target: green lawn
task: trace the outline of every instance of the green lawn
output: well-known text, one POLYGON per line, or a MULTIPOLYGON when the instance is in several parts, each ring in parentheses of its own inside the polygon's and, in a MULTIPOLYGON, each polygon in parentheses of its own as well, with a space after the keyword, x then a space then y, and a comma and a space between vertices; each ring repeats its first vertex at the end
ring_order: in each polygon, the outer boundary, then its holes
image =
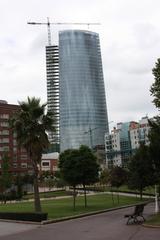
MULTIPOLYGON (((46 192, 42 192, 38 195, 40 195, 40 198, 48 198, 52 197, 65 196, 69 194, 64 190, 61 191, 56 191, 46 192)), ((22 199, 24 200, 33 199, 34 197, 34 195, 32 194, 26 194, 28 195, 24 195, 22 199)))
MULTIPOLYGON (((42 206, 43 212, 48 212, 48 218, 51 219, 55 219, 61 217, 71 216, 84 213, 107 209, 111 208, 125 205, 132 204, 139 202, 138 198, 120 196, 120 201, 119 205, 115 196, 115 203, 113 206, 111 195, 104 194, 100 194, 98 195, 89 196, 87 197, 88 201, 88 206, 85 210, 84 205, 84 198, 81 196, 76 198, 76 209, 74 212, 73 207, 73 201, 72 197, 70 198, 62 199, 46 200, 42 201, 42 206)), ((33 202, 19 202, 17 203, 1 204, 0 207, 0 211, 6 212, 8 211, 17 212, 34 211, 33 202)))
MULTIPOLYGON (((124 185, 122 185, 119 189, 112 187, 112 188, 109 186, 100 186, 94 187, 93 186, 93 191, 95 187, 95 189, 98 189, 102 191, 112 191, 110 190, 117 192, 118 190, 122 192, 127 192, 139 194, 140 193, 136 190, 129 189, 128 186, 124 185)), ((155 190, 154 186, 149 186, 151 187, 147 187, 144 191, 143 193, 144 195, 146 194, 150 194, 154 195, 155 194, 155 190)))
POLYGON ((151 219, 147 220, 146 223, 147 224, 153 225, 160 226, 160 212, 159 214, 153 215, 151 219))

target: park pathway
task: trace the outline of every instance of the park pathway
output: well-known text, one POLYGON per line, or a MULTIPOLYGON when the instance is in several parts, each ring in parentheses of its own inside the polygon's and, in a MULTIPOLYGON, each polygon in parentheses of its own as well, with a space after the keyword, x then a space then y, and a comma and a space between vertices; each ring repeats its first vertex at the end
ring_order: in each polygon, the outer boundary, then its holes
MULTIPOLYGON (((160 240, 160 228, 147 228, 141 225, 126 225, 126 220, 123 215, 133 210, 131 208, 127 208, 105 213, 87 217, 57 223, 39 226, 31 225, 26 224, 26 229, 24 229, 24 224, 15 225, 17 228, 17 233, 16 231, 12 233, 8 231, 8 234, 0 234, 0 240, 53 240, 115 240, 160 240), (18 230, 19 225, 19 232, 18 230)), ((154 204, 152 203, 145 207, 144 215, 146 218, 154 212, 154 204)), ((10 228, 9 224, 15 224, 11 223, 6 223, 5 229, 10 228)))

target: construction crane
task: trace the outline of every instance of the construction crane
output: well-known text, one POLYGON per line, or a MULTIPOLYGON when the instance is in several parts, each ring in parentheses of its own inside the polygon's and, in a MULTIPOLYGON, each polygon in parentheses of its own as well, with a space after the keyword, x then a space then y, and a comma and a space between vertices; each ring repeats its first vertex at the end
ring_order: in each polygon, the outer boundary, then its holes
POLYGON ((89 29, 90 24, 91 25, 100 25, 100 23, 85 23, 73 22, 75 23, 67 22, 51 22, 50 23, 49 18, 47 18, 47 22, 27 22, 27 24, 34 25, 46 25, 48 30, 48 44, 50 47, 51 43, 51 34, 50 25, 87 25, 89 29))

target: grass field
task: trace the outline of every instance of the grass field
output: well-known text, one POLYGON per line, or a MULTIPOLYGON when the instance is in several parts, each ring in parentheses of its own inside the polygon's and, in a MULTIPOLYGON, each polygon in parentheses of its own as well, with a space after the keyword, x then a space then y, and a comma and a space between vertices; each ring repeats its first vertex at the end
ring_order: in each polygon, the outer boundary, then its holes
MULTIPOLYGON (((115 203, 113 204, 112 200, 111 195, 103 194, 97 194, 99 195, 95 195, 89 196, 87 197, 88 203, 88 207, 84 209, 84 198, 81 196, 76 198, 76 208, 74 212, 73 207, 73 201, 72 197, 70 198, 61 199, 47 200, 41 201, 42 205, 43 212, 48 212, 48 217, 49 219, 53 219, 81 214, 95 211, 107 209, 111 208, 125 205, 132 204, 139 202, 139 199, 131 197, 120 196, 120 201, 119 205, 115 196, 115 203)), ((33 202, 20 202, 16 203, 0 204, 0 211, 7 212, 29 212, 34 211, 34 209, 33 202)))
MULTIPOLYGON (((64 190, 65 191, 61 190, 63 191, 57 191, 43 192, 39 193, 41 199, 42 198, 46 198, 55 197, 64 196, 68 195, 66 191, 64 190)), ((34 198, 34 194, 26 194, 28 195, 24 195, 22 199, 23 200, 33 199, 34 198)))
POLYGON ((155 225, 156 226, 160 226, 160 212, 159 214, 155 214, 157 215, 152 216, 152 218, 146 221, 146 224, 155 225))

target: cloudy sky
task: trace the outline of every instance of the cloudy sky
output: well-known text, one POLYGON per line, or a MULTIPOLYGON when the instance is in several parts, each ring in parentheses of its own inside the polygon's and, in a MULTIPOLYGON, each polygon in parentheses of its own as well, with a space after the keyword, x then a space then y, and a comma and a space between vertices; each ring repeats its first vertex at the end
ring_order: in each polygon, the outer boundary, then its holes
MULTIPOLYGON (((28 96, 34 96, 39 97, 46 102, 46 83, 45 60, 45 46, 47 43, 47 27, 27 25, 28 21, 46 22, 48 16, 51 22, 100 22, 101 26, 93 26, 89 29, 100 34, 101 47, 103 64, 109 120, 115 123, 122 121, 138 120, 147 114, 150 118, 158 112, 151 102, 152 100, 149 89, 153 81, 152 69, 156 60, 160 55, 160 0, 0 0, 0 99, 4 99, 11 103, 17 104, 17 100, 24 100, 28 96)), ((57 35, 58 31, 68 28, 73 28, 76 26, 62 26, 52 25, 52 43, 57 43, 57 35)), ((81 26, 81 29, 87 29, 87 26, 81 26)))

